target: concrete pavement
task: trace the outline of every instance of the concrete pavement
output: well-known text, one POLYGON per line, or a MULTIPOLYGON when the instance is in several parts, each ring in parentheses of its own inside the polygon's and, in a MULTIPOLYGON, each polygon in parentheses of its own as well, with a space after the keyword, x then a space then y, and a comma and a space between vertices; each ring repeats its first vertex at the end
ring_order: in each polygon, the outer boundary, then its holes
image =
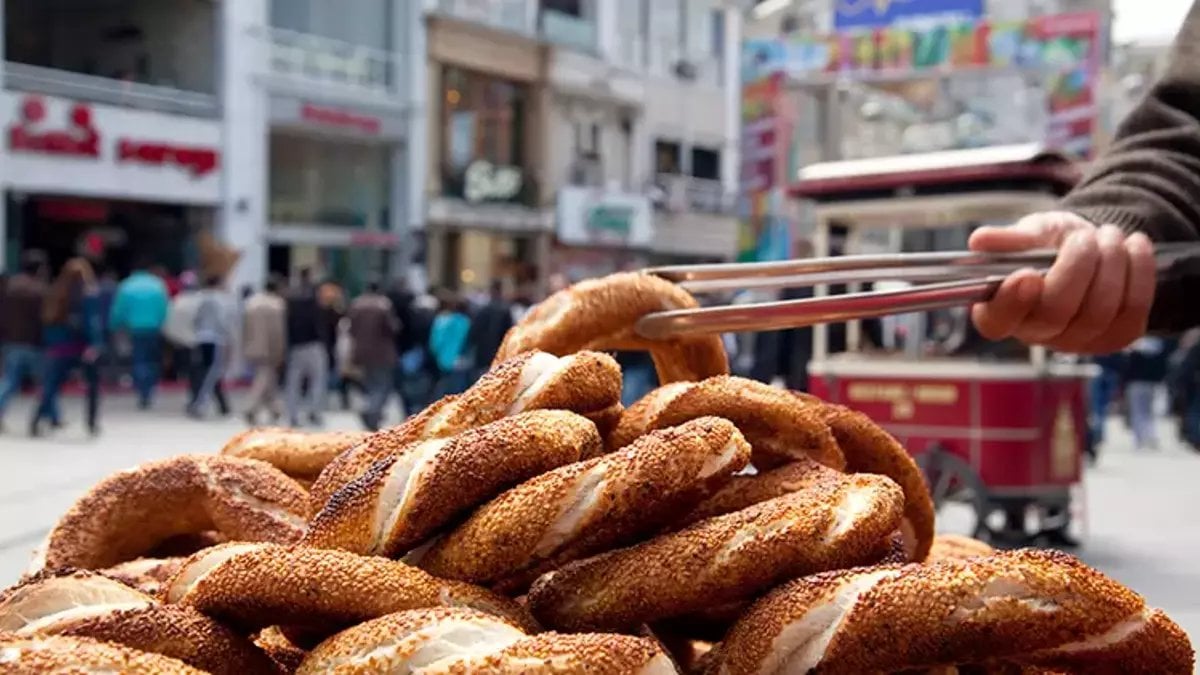
MULTIPOLYGON (((1114 419, 1099 467, 1089 470, 1081 495, 1085 518, 1082 522, 1085 540, 1080 557, 1145 595, 1151 604, 1166 609, 1191 635, 1200 636, 1200 489, 1200 457, 1176 444, 1172 430, 1163 425, 1163 449, 1153 453, 1134 453, 1128 432, 1114 419)), ((7 412, 7 433, 0 436, 0 479, 5 483, 0 495, 0 587, 15 580, 26 566, 30 553, 59 515, 88 487, 110 472, 174 454, 216 452, 227 438, 243 428, 240 417, 194 421, 182 415, 182 398, 167 395, 153 412, 136 411, 130 396, 111 396, 103 402, 101 438, 87 439, 80 420, 80 399, 63 401, 69 427, 43 440, 23 436, 30 402, 22 400, 7 412)), ((340 412, 327 416, 329 428, 356 428, 354 415, 340 412)), ((966 521, 962 513, 948 513, 939 526, 948 531, 963 531, 966 521)))

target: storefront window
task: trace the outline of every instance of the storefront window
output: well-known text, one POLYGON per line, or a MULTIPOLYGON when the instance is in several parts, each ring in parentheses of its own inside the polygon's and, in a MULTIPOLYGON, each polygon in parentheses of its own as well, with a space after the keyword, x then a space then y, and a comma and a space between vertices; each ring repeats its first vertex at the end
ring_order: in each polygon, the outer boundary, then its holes
POLYGON ((317 35, 355 45, 387 50, 391 48, 390 34, 392 0, 354 0, 352 12, 342 3, 325 0, 271 0, 271 25, 296 32, 317 35))
POLYGON ((314 138, 273 132, 270 141, 270 219, 273 224, 308 224, 365 228, 377 230, 386 229, 389 195, 391 146, 314 138))
POLYGON ((443 73, 443 93, 441 149, 443 182, 446 194, 472 201, 488 201, 511 202, 522 201, 530 194, 528 177, 524 164, 526 89, 519 84, 451 67, 443 73))

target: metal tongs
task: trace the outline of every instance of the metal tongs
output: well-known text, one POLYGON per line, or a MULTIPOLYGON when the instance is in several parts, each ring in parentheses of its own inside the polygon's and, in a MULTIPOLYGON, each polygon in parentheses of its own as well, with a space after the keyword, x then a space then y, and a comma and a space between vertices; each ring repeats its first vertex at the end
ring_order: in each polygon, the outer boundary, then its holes
MULTIPOLYGON (((733 291, 815 287, 833 284, 857 284, 897 280, 914 284, 910 288, 828 295, 802 299, 657 312, 641 318, 635 328, 641 336, 651 339, 666 339, 683 335, 776 330, 961 306, 989 300, 1008 274, 1028 267, 1045 273, 1057 256, 1057 250, 1042 250, 1012 254, 983 254, 966 251, 925 253, 847 256, 760 263, 655 267, 646 271, 676 283, 692 293, 700 294, 733 291)), ((1160 274, 1173 272, 1178 262, 1200 260, 1200 243, 1167 243, 1156 245, 1156 260, 1160 274)))

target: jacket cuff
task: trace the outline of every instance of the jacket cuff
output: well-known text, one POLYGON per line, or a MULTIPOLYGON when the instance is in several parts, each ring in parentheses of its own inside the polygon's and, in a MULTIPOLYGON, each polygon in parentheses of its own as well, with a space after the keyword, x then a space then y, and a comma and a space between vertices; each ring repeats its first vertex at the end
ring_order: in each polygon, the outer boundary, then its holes
POLYGON ((1118 207, 1106 206, 1073 208, 1068 204, 1064 207, 1069 211, 1078 215, 1098 226, 1109 225, 1116 225, 1126 232, 1130 233, 1139 231, 1144 233, 1150 234, 1145 228, 1145 219, 1140 215, 1118 207))

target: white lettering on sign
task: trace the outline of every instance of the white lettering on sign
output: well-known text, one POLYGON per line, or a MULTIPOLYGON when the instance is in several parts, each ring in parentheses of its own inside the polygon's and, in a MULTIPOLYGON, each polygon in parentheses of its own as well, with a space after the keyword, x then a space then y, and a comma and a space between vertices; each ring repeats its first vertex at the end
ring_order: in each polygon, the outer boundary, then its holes
POLYGON ((518 167, 504 166, 497 166, 485 160, 478 160, 468 167, 465 174, 464 197, 468 202, 501 201, 512 199, 521 191, 523 180, 521 171, 518 167))

